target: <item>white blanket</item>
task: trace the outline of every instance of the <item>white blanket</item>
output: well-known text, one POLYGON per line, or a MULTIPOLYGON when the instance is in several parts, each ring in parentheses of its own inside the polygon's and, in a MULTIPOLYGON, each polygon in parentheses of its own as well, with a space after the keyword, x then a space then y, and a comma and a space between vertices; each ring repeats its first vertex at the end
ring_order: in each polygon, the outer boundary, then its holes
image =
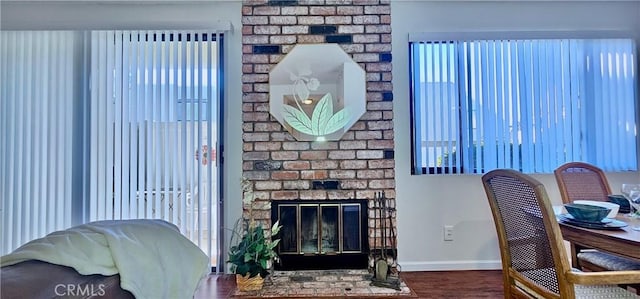
POLYGON ((209 273, 209 259, 198 247, 181 234, 176 226, 162 220, 119 220, 115 221, 98 221, 55 232, 25 244, 11 253, 1 258, 1 267, 29 260, 38 260, 71 267, 83 275, 98 274, 107 276, 119 273, 121 287, 129 291, 138 299, 177 298, 192 298, 200 279, 209 273))

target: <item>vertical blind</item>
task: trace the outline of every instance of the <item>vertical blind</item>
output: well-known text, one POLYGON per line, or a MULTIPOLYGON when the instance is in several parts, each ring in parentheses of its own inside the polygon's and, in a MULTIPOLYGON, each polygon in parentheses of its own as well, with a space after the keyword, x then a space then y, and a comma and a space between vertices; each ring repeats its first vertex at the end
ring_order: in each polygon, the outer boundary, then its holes
POLYGON ((217 105, 220 95, 218 85, 220 65, 219 56, 220 34, 213 34, 177 31, 93 31, 91 35, 91 160, 89 220, 144 218, 164 219, 177 225, 183 233, 211 257, 214 265, 218 249, 215 248, 217 213, 215 201, 217 176, 215 154, 217 135, 217 105))
POLYGON ((72 161, 71 148, 73 144, 73 109, 67 109, 74 106, 74 91, 77 87, 76 82, 68 78, 73 78, 74 56, 78 53, 74 47, 77 36, 74 32, 66 31, 47 32, 35 31, 0 31, 0 56, 2 66, 0 72, 0 139, 3 143, 0 147, 0 183, 2 254, 7 253, 26 242, 54 230, 65 228, 71 224, 72 161))
POLYGON ((97 220, 146 218, 163 219, 177 225, 180 231, 211 257, 212 264, 216 265, 220 249, 217 241, 218 223, 217 153, 219 104, 222 98, 221 89, 222 66, 221 61, 222 33, 186 31, 0 31, 1 67, 0 72, 0 136, 3 143, 0 147, 0 192, 2 255, 29 241, 72 225, 97 220))
POLYGON ((413 42, 411 46, 413 130, 414 145, 413 156, 414 173, 482 173, 497 168, 511 168, 531 173, 550 173, 560 164, 571 161, 587 161, 609 171, 637 170, 637 61, 635 43, 630 39, 552 39, 548 40, 486 40, 431 42, 413 42))

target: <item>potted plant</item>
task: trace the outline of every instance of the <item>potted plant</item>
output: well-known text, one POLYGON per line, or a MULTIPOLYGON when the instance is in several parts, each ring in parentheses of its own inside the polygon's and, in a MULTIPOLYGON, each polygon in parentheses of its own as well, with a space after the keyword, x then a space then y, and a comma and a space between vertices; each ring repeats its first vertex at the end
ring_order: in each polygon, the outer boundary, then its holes
POLYGON ((232 264, 231 271, 236 274, 236 281, 239 290, 244 291, 258 290, 262 288, 264 278, 269 274, 269 270, 274 260, 277 260, 278 256, 274 249, 279 244, 279 239, 272 240, 271 236, 275 236, 278 232, 280 228, 279 222, 274 223, 270 230, 270 236, 265 238, 265 232, 261 224, 256 224, 253 218, 252 210, 254 201, 253 189, 250 181, 243 177, 242 183, 243 193, 243 202, 247 207, 249 214, 249 221, 238 221, 232 235, 231 244, 235 244, 229 248, 227 263, 232 264), (233 238, 239 238, 239 242, 235 243, 233 238), (240 226, 241 223, 245 225, 240 226))

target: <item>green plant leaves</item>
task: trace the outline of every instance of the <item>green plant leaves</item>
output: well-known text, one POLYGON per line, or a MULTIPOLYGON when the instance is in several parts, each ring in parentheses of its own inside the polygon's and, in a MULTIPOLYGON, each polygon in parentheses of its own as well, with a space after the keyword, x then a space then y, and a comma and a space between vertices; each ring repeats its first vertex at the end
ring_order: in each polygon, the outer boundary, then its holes
POLYGON ((274 248, 279 244, 280 240, 281 239, 277 239, 273 241, 272 242, 269 246, 269 249, 273 249, 274 248))
POLYGON ((248 264, 239 264, 241 265, 237 265, 236 272, 237 274, 241 274, 243 276, 250 271, 250 268, 248 264))
POLYGON ((260 264, 262 268, 266 269, 268 267, 267 262, 267 260, 260 260, 260 264))
POLYGON ((282 226, 279 224, 279 220, 278 220, 272 225, 271 230, 271 235, 274 236, 277 234, 282 226))
MULTIPOLYGON (((264 237, 264 230, 261 225, 249 227, 245 233, 241 235, 241 239, 238 244, 230 247, 229 252, 229 259, 226 261, 233 265, 232 272, 245 276, 248 272, 251 278, 257 275, 264 277, 268 274, 267 268, 270 260, 278 256, 274 249, 279 242, 279 239, 273 240, 264 237)), ((280 227, 281 227, 277 221, 271 229, 272 233, 275 228, 276 234, 280 227)))

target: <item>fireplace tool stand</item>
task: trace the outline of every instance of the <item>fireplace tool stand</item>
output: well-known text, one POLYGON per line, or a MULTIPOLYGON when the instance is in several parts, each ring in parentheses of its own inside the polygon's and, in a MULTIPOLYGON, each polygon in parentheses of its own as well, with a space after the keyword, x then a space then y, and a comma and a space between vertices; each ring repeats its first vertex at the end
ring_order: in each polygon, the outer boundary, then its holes
POLYGON ((381 234, 381 243, 379 248, 377 238, 374 237, 374 244, 372 252, 374 274, 370 285, 375 286, 395 289, 400 291, 399 267, 397 264, 397 250, 395 242, 396 235, 395 230, 392 224, 392 220, 391 216, 396 209, 387 206, 386 197, 385 192, 376 192, 374 196, 373 208, 374 212, 374 224, 376 228, 380 228, 381 234), (389 224, 389 231, 392 244, 387 244, 387 224, 389 224), (395 265, 396 273, 392 275, 392 269, 395 265), (375 253, 376 249, 380 250, 379 256, 375 253), (390 256, 387 255, 390 251, 390 256))

